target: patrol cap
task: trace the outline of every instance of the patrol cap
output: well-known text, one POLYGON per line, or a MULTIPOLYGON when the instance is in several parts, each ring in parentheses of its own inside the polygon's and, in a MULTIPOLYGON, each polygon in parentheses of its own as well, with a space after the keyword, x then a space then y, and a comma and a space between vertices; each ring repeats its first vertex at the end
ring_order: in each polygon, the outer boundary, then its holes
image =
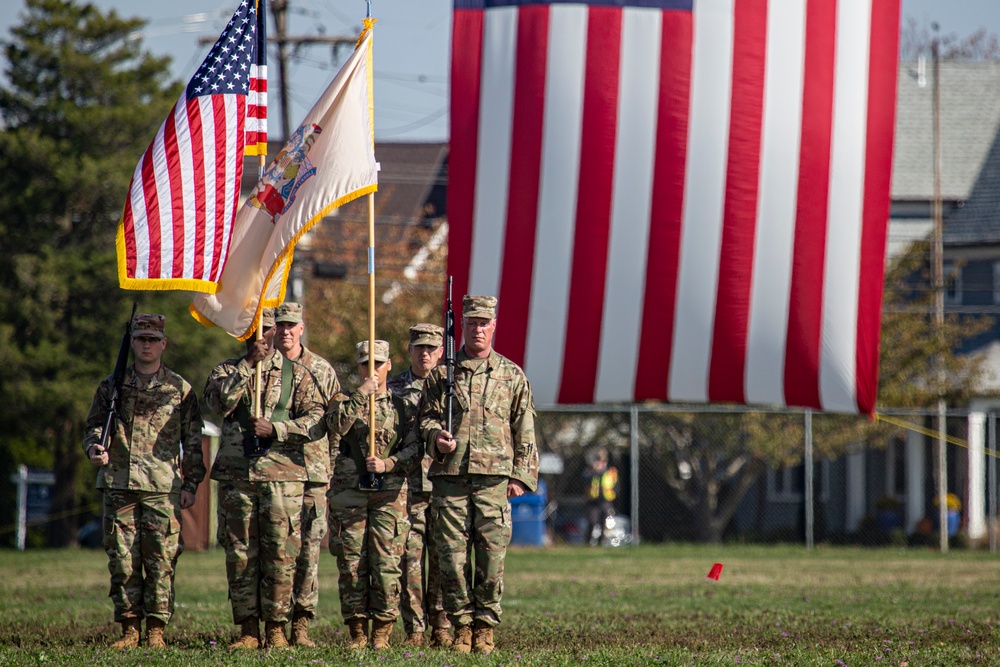
POLYGON ((443 342, 444 329, 440 326, 428 323, 420 323, 413 326, 409 329, 410 341, 410 345, 427 345, 435 347, 440 347, 443 342))
POLYGON ((262 328, 272 328, 275 324, 275 316, 273 308, 265 308, 262 312, 261 324, 262 328))
POLYGON ((131 334, 132 338, 147 337, 161 339, 165 337, 164 331, 165 325, 165 316, 161 314, 140 313, 135 315, 132 321, 132 329, 131 334))
POLYGON ((463 316, 467 318, 475 318, 494 319, 496 316, 497 298, 492 296, 484 295, 466 295, 463 300, 463 316))
MULTIPOLYGON (((374 344, 374 358, 376 362, 383 362, 389 360, 389 342, 382 340, 376 340, 374 344)), ((357 351, 357 363, 359 364, 367 362, 369 358, 369 341, 365 340, 357 343, 356 347, 357 351)))
POLYGON ((274 317, 275 323, 303 323, 303 309, 301 304, 293 302, 286 302, 276 308, 274 312, 274 317))

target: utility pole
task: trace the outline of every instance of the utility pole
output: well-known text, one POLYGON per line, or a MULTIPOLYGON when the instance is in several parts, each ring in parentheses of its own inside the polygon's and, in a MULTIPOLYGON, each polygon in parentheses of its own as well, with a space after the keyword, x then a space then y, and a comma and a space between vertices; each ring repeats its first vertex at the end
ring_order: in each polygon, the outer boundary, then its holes
POLYGON ((937 483, 938 489, 939 546, 942 553, 948 552, 947 499, 946 406, 944 396, 945 369, 943 359, 945 342, 943 338, 944 314, 943 229, 942 193, 941 188, 942 164, 940 78, 940 53, 939 26, 935 21, 931 26, 935 34, 932 45, 933 89, 932 93, 933 139, 933 214, 934 222, 933 245, 933 276, 935 295, 935 321, 939 350, 937 358, 939 393, 937 404, 938 438, 938 474, 937 483))
MULTIPOLYGON (((341 45, 355 46, 357 38, 352 36, 287 36, 287 16, 289 0, 271 0, 270 3, 275 30, 268 33, 267 42, 278 45, 278 86, 281 114, 282 142, 286 141, 290 135, 289 104, 290 87, 287 77, 288 45, 292 45, 295 53, 302 46, 321 44, 330 45, 336 58, 336 49, 341 45)), ((214 44, 215 38, 199 38, 200 44, 214 44)))

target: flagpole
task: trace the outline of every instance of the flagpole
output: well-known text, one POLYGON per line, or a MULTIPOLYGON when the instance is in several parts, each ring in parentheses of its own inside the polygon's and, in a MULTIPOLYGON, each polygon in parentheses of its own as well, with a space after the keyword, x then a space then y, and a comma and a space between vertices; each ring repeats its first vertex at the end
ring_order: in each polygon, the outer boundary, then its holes
MULTIPOLYGON (((368 193, 368 239, 369 243, 368 252, 369 286, 369 377, 374 377, 375 327, 375 262, 374 257, 375 235, 374 193, 368 193)), ((369 399, 369 456, 374 457, 376 453, 375 440, 375 396, 377 392, 373 392, 369 399)), ((371 12, 371 0, 366 0, 366 27, 370 27, 372 17, 371 12)))
MULTIPOLYGON (((266 69, 266 0, 258 0, 257 4, 256 19, 257 24, 256 61, 264 64, 266 69), (263 49, 263 54, 259 53, 263 49)), ((254 417, 258 419, 261 415, 261 389, 262 369, 262 360, 255 363, 255 384, 253 404, 254 408, 254 417)), ((262 145, 259 141, 257 145, 258 165, 258 182, 263 180, 266 164, 267 153, 266 130, 264 131, 265 140, 262 145)), ((259 308, 255 323, 256 335, 255 340, 263 339, 262 327, 263 309, 259 308)), ((264 93, 265 99, 264 106, 266 109, 266 88, 264 93)))
MULTIPOLYGON (((369 342, 368 369, 369 377, 374 377, 375 371, 375 277, 374 246, 374 193, 368 193, 368 271, 369 293, 369 342)), ((376 453, 375 444, 375 400, 377 392, 373 392, 369 397, 369 456, 374 457, 376 453)))

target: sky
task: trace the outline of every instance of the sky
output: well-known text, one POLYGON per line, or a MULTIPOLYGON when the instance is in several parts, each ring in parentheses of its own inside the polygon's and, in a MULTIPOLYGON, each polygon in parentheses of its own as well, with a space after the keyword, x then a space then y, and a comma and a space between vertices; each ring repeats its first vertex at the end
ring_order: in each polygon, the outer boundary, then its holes
MULTIPOLYGON (((438 141, 448 139, 448 83, 452 0, 371 0, 371 13, 378 20, 374 41, 376 136, 378 141, 438 141)), ((236 7, 237 0, 90 0, 103 10, 115 9, 121 16, 145 18, 150 22, 141 33, 147 49, 157 55, 170 55, 173 60, 171 71, 175 79, 187 83, 211 46, 198 40, 217 37, 236 7)), ((912 17, 924 26, 937 21, 942 35, 966 36, 981 28, 1000 36, 1000 0, 902 0, 902 20, 912 17)), ((365 0, 289 0, 288 36, 335 36, 356 37, 366 12, 365 0)), ((289 60, 290 126, 297 125, 332 78, 347 55, 343 49, 336 58, 329 46, 302 46, 289 60)), ((19 23, 25 0, 6 0, 0 16, 0 39, 8 40, 11 25, 19 23)), ((269 115, 272 137, 281 124, 276 98, 277 62, 273 45, 269 57, 272 98, 269 115)))

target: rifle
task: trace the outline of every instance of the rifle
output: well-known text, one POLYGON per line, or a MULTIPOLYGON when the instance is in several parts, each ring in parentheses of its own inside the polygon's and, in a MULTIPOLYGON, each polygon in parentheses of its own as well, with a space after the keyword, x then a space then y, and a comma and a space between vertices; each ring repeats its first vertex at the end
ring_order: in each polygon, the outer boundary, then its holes
POLYGON ((447 308, 445 319, 445 358, 446 374, 445 389, 446 411, 447 431, 453 438, 453 405, 455 381, 454 377, 455 361, 455 325, 452 298, 452 285, 453 279, 449 275, 448 284, 447 308))
POLYGON ((120 409, 122 387, 128 362, 132 330, 132 324, 137 308, 138 303, 134 302, 131 316, 126 323, 113 375, 113 380, 108 403, 108 408, 99 445, 102 452, 107 451, 111 436, 112 427, 120 409))

